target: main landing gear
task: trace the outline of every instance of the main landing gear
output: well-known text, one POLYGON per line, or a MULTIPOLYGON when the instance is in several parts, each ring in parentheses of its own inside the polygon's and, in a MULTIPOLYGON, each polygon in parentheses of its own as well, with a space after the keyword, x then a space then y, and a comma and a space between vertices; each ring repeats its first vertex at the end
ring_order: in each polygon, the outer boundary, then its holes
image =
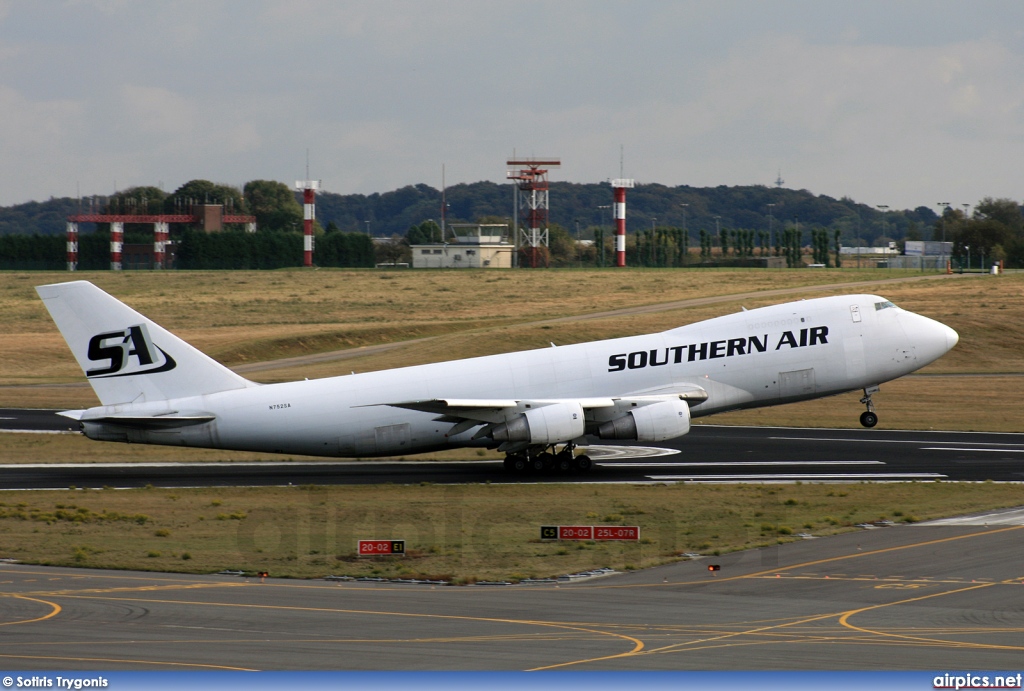
POLYGON ((866 406, 867 410, 860 417, 860 423, 867 428, 872 428, 878 424, 878 416, 874 411, 874 407, 872 399, 872 395, 880 390, 878 386, 872 386, 864 389, 865 396, 859 401, 866 406))
POLYGON ((520 453, 510 454, 504 459, 504 468, 509 471, 524 474, 567 474, 573 472, 586 472, 592 469, 593 463, 590 457, 585 455, 574 455, 575 444, 567 444, 556 454, 554 445, 540 451, 528 451, 520 453))

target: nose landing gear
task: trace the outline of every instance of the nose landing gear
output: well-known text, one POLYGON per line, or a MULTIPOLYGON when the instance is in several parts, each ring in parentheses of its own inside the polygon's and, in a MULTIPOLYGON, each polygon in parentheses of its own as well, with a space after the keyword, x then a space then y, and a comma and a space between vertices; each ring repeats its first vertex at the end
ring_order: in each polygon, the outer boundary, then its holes
POLYGON ((872 399, 872 395, 880 390, 878 386, 873 386, 864 389, 865 396, 859 401, 866 406, 867 410, 860 415, 860 423, 866 428, 872 428, 878 424, 878 416, 874 411, 874 407, 872 399))

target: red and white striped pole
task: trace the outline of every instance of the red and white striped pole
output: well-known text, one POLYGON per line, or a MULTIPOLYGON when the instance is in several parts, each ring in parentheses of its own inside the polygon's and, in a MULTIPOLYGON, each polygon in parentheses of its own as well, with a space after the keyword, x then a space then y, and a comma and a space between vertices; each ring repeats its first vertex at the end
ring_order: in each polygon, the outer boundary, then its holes
POLYGON ((169 232, 168 230, 169 224, 165 222, 156 222, 154 225, 154 269, 165 269, 165 249, 169 232))
POLYGON ((308 268, 313 266, 313 222, 315 218, 315 192, 319 187, 321 181, 315 180, 305 180, 303 181, 296 181, 296 187, 303 190, 304 228, 304 253, 303 266, 308 268))
POLYGON ((123 222, 110 222, 110 251, 111 255, 110 268, 114 271, 120 271, 122 267, 123 231, 123 222))
POLYGON ((626 207, 626 189, 634 187, 634 179, 615 179, 610 182, 614 190, 615 199, 614 206, 614 216, 616 223, 616 235, 615 242, 617 267, 626 267, 625 241, 626 237, 626 223, 625 219, 626 207))
POLYGON ((68 222, 67 223, 67 271, 76 271, 78 260, 78 226, 76 222, 68 222))

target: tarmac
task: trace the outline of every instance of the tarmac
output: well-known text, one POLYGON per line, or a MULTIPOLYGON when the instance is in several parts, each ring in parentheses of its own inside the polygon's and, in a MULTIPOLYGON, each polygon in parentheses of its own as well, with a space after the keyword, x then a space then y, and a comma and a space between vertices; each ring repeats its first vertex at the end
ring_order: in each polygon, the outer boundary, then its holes
POLYGON ((0 563, 0 664, 11 669, 52 670, 796 670, 1021 670, 1024 648, 1024 509, 924 524, 874 528, 827 538, 811 539, 717 557, 707 556, 642 571, 619 573, 571 583, 500 586, 409 585, 246 578, 234 576, 99 571, 0 563))

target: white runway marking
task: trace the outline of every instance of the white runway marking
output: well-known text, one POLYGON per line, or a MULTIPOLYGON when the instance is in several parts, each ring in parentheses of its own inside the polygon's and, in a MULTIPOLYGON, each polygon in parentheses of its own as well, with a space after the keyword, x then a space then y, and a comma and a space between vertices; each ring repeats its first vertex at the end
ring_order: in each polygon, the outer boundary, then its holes
POLYGON ((702 468, 719 467, 768 466, 823 466, 872 465, 886 465, 881 461, 837 460, 839 461, 767 461, 763 462, 751 461, 721 462, 659 462, 638 464, 632 463, 602 463, 601 467, 624 468, 634 468, 639 466, 648 467, 698 467, 702 468))
POLYGON ((767 439, 787 441, 836 442, 867 443, 913 444, 930 443, 936 443, 919 440, 899 440, 877 439, 841 438, 819 437, 794 437, 772 436, 767 439))
POLYGON ((27 429, 23 430, 19 429, 0 429, 0 433, 34 434, 80 434, 76 431, 70 430, 33 430, 27 429))
POLYGON ((820 481, 857 481, 926 479, 928 480, 946 478, 946 475, 935 473, 850 474, 837 473, 833 474, 826 473, 818 474, 779 474, 688 475, 652 475, 646 476, 653 480, 702 482, 715 481, 820 481))
POLYGON ((921 447, 921 450, 952 451, 986 452, 1005 453, 1024 453, 1024 449, 989 448, 972 448, 950 447, 921 447))
POLYGON ((979 515, 955 517, 923 522, 915 525, 926 526, 970 526, 1003 525, 1024 525, 1024 509, 1021 508, 979 515))
POLYGON ((604 461, 634 458, 644 458, 675 455, 681 453, 679 450, 656 447, 628 446, 601 445, 590 447, 577 447, 595 461, 601 461, 604 466, 604 461))
MULTIPOLYGON (((836 442, 869 443, 910 444, 942 444, 950 446, 973 444, 977 444, 976 441, 967 442, 951 441, 917 440, 910 439, 906 440, 870 439, 846 438, 812 437, 789 437, 773 436, 768 438, 773 440, 796 441, 821 441, 836 442)), ((1022 447, 1024 444, 1016 443, 984 442, 986 446, 1005 446, 1022 447)))

